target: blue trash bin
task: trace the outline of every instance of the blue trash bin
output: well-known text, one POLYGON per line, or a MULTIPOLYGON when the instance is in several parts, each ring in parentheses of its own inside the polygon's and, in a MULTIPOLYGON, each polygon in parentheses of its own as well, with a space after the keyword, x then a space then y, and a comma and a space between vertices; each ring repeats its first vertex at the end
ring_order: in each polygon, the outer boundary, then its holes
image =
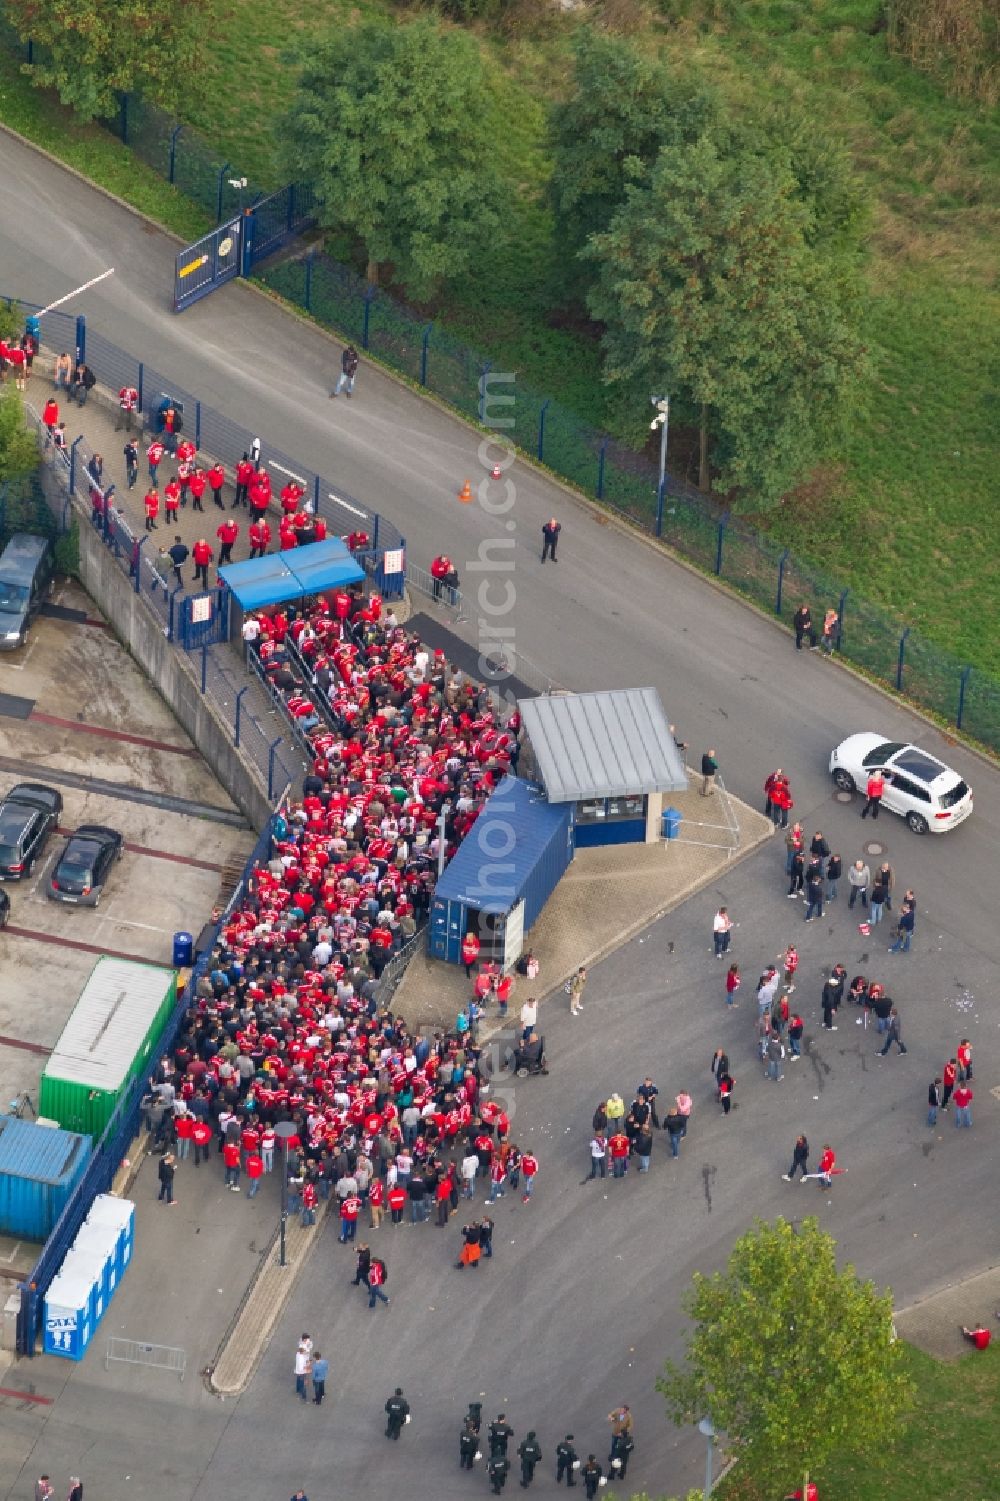
POLYGON ((188 967, 192 964, 194 955, 194 938, 190 932, 178 931, 173 934, 173 967, 178 968, 188 967))
POLYGON ((662 834, 665 839, 670 840, 678 838, 682 821, 682 813, 672 806, 662 811, 662 834))

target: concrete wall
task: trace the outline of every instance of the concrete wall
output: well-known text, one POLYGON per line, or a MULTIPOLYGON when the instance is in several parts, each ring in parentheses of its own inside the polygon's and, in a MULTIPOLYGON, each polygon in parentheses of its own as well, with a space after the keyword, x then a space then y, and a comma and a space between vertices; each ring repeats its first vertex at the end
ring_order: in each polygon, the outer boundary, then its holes
MULTIPOLYGON (((96 532, 83 505, 73 501, 73 513, 79 524, 80 577, 82 582, 114 629, 115 633, 164 700, 230 796, 255 829, 263 829, 271 813, 265 790, 232 742, 231 731, 217 715, 208 699, 202 696, 195 663, 167 640, 162 627, 133 588, 128 578, 96 532)), ((44 465, 41 480, 54 508, 60 515, 66 494, 52 469, 44 465)))

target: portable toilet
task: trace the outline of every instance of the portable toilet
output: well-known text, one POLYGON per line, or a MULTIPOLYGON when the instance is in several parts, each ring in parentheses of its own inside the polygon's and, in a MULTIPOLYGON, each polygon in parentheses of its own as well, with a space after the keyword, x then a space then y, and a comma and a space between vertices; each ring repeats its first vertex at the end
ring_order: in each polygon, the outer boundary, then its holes
POLYGON ((50 1286, 43 1304, 44 1352, 80 1361, 83 1357, 93 1335, 93 1283, 79 1270, 72 1274, 60 1272, 50 1286))
POLYGON ((133 1202, 108 1194, 103 1194, 96 1197, 84 1225, 105 1224, 113 1228, 116 1235, 116 1261, 119 1281, 130 1261, 134 1246, 135 1206, 133 1202))
POLYGON ((95 1247, 77 1249, 71 1248, 64 1259, 59 1275, 79 1278, 81 1282, 86 1282, 90 1289, 90 1313, 92 1327, 95 1331, 103 1316, 108 1302, 107 1289, 109 1254, 95 1247))

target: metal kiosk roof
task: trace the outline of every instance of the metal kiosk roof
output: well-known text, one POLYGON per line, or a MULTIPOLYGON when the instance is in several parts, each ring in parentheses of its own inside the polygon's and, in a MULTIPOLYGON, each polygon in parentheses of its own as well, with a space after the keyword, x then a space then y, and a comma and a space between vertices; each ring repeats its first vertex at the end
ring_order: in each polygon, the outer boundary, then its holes
POLYGON ((556 803, 651 792, 679 792, 687 789, 687 775, 656 689, 648 687, 520 699, 518 705, 549 802, 556 803))
POLYGON ((355 560, 347 546, 338 537, 219 568, 219 575, 234 595, 243 611, 254 610, 364 580, 364 571, 355 560))

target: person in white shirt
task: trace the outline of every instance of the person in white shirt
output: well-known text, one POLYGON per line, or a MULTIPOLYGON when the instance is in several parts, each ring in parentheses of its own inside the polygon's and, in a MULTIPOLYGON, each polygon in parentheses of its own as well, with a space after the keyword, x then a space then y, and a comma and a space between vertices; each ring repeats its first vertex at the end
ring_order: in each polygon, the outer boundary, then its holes
POLYGON ((728 914, 727 908, 723 906, 717 911, 713 923, 714 945, 715 957, 720 960, 730 947, 732 922, 728 914))
POLYGON ((470 1151, 463 1159, 461 1164, 462 1194, 464 1198, 473 1199, 475 1192, 475 1181, 479 1167, 479 1159, 477 1154, 470 1151))
POLYGON ((537 1023, 538 1003, 535 998, 527 998, 521 1008, 520 1013, 520 1019, 523 1031, 522 1040, 526 1039, 537 1023))
POLYGON ((600 1176, 603 1180, 606 1176, 606 1165, 607 1145, 606 1138, 598 1132, 590 1141, 591 1165, 590 1179, 600 1176))

